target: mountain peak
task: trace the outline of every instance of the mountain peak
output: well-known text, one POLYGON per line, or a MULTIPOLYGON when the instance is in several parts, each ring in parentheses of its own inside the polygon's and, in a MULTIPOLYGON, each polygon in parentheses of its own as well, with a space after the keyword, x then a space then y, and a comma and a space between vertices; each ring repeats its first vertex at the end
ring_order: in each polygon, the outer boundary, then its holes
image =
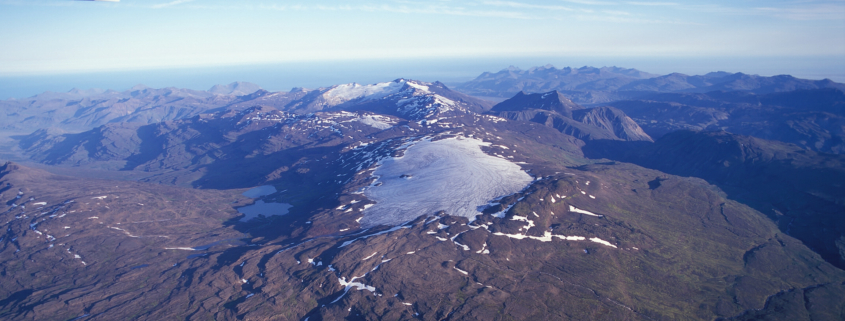
POLYGON ((75 87, 70 90, 67 93, 75 95, 84 96, 88 96, 100 94, 101 94, 107 91, 100 89, 96 88, 86 89, 80 89, 75 87))
POLYGON ((552 111, 559 113, 567 117, 571 117, 573 110, 583 109, 583 107, 573 102, 565 96, 556 90, 544 93, 537 93, 529 94, 521 91, 511 98, 500 103, 493 107, 492 111, 500 112, 503 111, 519 111, 531 109, 538 109, 552 111))
POLYGON ((234 82, 227 85, 215 85, 207 91, 213 94, 224 95, 232 95, 241 96, 251 94, 261 89, 261 87, 255 84, 247 82, 234 82))

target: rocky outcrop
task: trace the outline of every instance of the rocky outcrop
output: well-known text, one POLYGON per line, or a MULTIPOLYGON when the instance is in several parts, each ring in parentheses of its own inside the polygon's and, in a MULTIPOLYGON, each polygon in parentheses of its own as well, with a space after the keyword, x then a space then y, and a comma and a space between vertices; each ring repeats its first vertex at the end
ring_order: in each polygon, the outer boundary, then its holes
POLYGON ((489 113, 512 120, 529 121, 540 123, 556 129, 561 132, 585 140, 605 139, 614 140, 637 141, 652 141, 651 137, 642 130, 639 125, 617 108, 609 107, 600 107, 587 109, 573 102, 557 91, 538 94, 526 94, 521 92, 512 98, 495 105, 489 113))

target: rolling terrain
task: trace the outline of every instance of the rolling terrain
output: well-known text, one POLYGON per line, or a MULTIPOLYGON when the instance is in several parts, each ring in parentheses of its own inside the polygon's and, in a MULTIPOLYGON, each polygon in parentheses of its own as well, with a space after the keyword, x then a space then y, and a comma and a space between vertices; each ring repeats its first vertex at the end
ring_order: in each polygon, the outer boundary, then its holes
MULTIPOLYGON (((234 97, 229 103, 187 116, 156 122, 109 122, 72 134, 44 129, 17 137, 18 149, 33 162, 61 168, 132 173, 133 182, 56 175, 18 163, 6 163, 0 172, 0 229, 0 317, 11 320, 217 319, 274 320, 539 320, 840 320, 845 310, 845 270, 841 157, 779 142, 721 132, 668 131, 652 137, 653 122, 616 105, 585 108, 560 89, 518 94, 496 105, 449 89, 444 84, 401 79, 369 85, 350 84, 273 94, 247 85, 234 95, 241 85, 212 89, 234 97), (256 204, 284 204, 285 211, 248 216, 238 211, 256 204)), ((797 109, 810 100, 833 113, 839 108, 836 88, 802 92, 734 94, 797 109)), ((589 76, 607 83, 624 76, 638 83, 658 76, 621 68, 583 69, 566 71, 571 79, 589 76)), ((547 67, 529 72, 510 70, 513 75, 551 75, 565 72, 547 67)), ((684 94, 671 97, 710 97, 716 94, 684 94)))
POLYGON ((233 83, 226 86, 216 85, 209 91, 201 91, 169 87, 158 89, 138 85, 123 92, 96 89, 86 90, 73 89, 65 93, 46 92, 26 99, 12 99, 0 101, 4 116, 0 124, 0 131, 7 134, 29 134, 34 129, 52 129, 64 132, 79 132, 110 123, 152 123, 189 117, 237 102, 239 96, 247 92, 252 93, 261 88, 254 84, 244 83, 233 83))

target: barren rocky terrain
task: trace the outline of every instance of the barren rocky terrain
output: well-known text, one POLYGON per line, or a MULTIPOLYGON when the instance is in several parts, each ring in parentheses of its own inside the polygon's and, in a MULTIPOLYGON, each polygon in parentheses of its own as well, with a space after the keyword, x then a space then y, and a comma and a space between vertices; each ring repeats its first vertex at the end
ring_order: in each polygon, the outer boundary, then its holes
MULTIPOLYGON (((41 131, 15 138, 18 150, 28 163, 7 162, 0 171, 0 318, 11 320, 229 319, 270 320, 841 320, 845 309, 845 272, 842 268, 842 157, 808 150, 796 145, 722 132, 671 132, 652 141, 647 125, 620 107, 583 108, 561 92, 519 95, 497 106, 456 92, 441 84, 400 79, 371 85, 347 84, 312 90, 292 90, 286 96, 260 91, 236 98, 242 102, 180 118, 150 123, 111 122, 76 134, 41 131), (276 204, 285 210, 263 209, 253 204, 276 204)), ((629 70, 603 70, 635 77, 652 77, 629 70)), ((234 93, 239 86, 211 90, 234 93)))

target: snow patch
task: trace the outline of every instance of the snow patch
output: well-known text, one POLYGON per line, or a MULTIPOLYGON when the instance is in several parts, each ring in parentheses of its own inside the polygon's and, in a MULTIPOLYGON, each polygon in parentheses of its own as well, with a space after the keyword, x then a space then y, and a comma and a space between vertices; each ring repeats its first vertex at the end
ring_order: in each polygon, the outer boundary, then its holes
POLYGON ((354 120, 366 125, 370 126, 374 128, 384 130, 393 127, 395 124, 395 122, 384 116, 378 115, 362 115, 354 120))
POLYGON ((436 141, 427 140, 421 141, 407 148, 403 158, 389 158, 381 160, 373 175, 379 177, 382 185, 370 187, 364 191, 365 195, 377 203, 364 213, 363 226, 392 225, 412 220, 420 215, 432 215, 442 209, 451 215, 473 219, 480 214, 478 208, 494 198, 515 193, 521 190, 532 181, 531 177, 521 170, 519 166, 506 160, 488 155, 482 152, 480 147, 490 145, 480 140, 467 138, 450 138, 436 141), (414 179, 408 180, 400 177, 404 175, 413 175, 414 179))
POLYGON ((364 258, 361 260, 363 261, 367 260, 375 256, 378 252, 375 252, 371 254, 371 255, 364 258))
POLYGON ((360 282, 355 282, 356 279, 362 278, 366 276, 366 274, 360 277, 352 277, 350 281, 347 282, 345 277, 343 278, 338 278, 338 282, 345 287, 344 293, 339 297, 330 303, 335 303, 345 296, 351 288, 355 288, 360 291, 362 290, 366 290, 370 292, 374 292, 376 291, 375 287, 364 284, 360 282))
POLYGON ((569 205, 569 211, 572 212, 589 215, 598 217, 602 217, 604 215, 599 215, 585 210, 579 209, 571 205, 569 205))
POLYGON ((603 245, 608 246, 615 248, 617 248, 618 247, 614 245, 607 241, 601 239, 597 237, 592 238, 588 239, 593 242, 599 243, 603 245))

